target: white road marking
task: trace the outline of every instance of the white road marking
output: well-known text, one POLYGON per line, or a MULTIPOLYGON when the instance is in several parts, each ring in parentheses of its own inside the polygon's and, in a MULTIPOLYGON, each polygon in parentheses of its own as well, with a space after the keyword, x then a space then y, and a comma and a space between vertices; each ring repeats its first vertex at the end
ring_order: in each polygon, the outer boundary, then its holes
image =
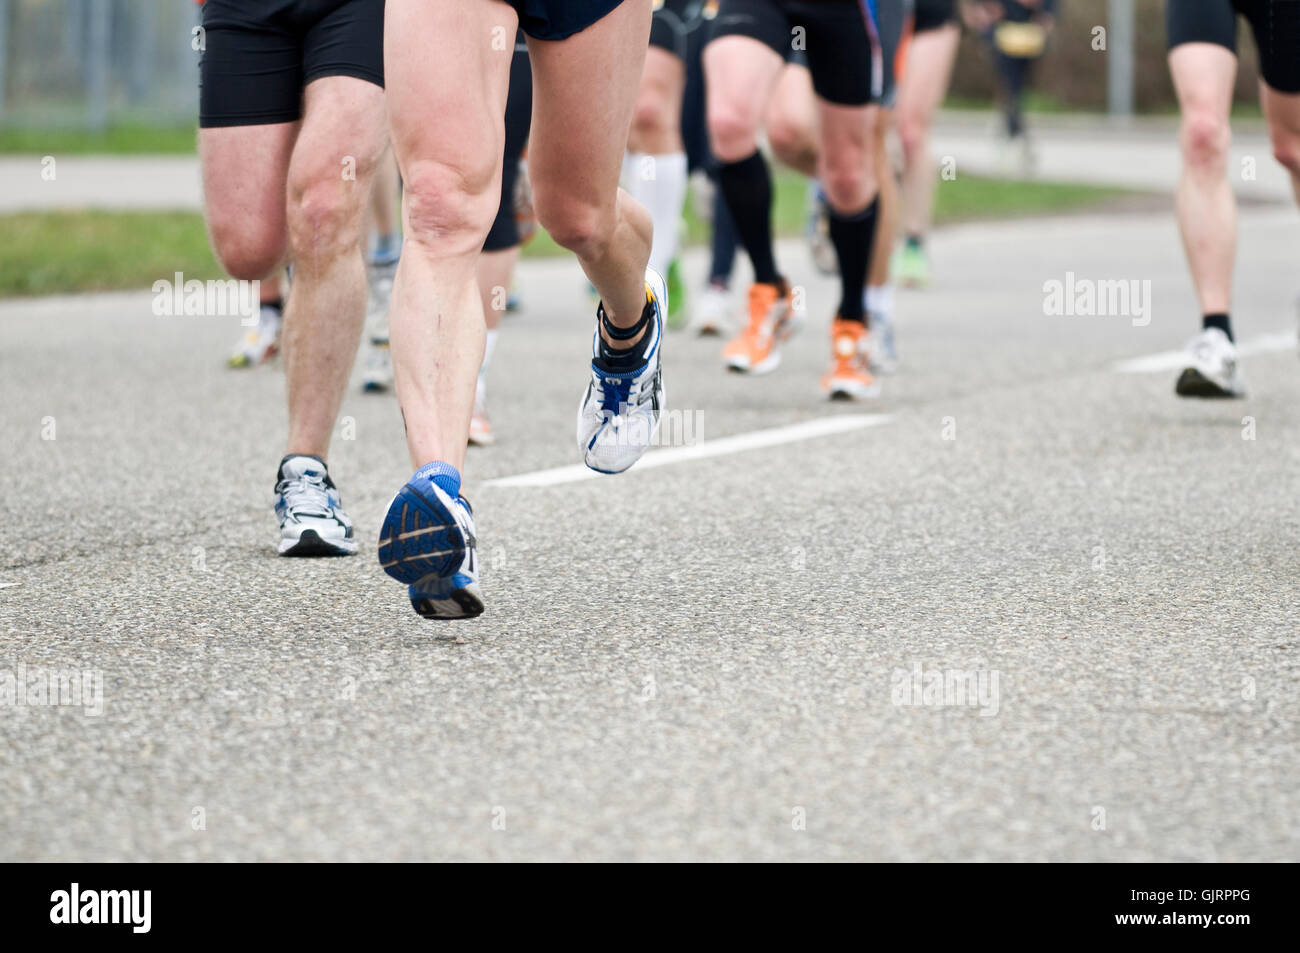
MULTIPOLYGON (((651 450, 632 468, 632 472, 696 460, 786 444, 819 437, 858 430, 887 423, 893 418, 891 414, 846 414, 820 418, 792 425, 761 430, 701 442, 694 445, 651 450)), ((604 477, 583 465, 572 465, 490 480, 483 485, 491 487, 544 487, 604 477)))
MULTIPOLYGON (((1186 366, 1186 351, 1168 351, 1137 358, 1118 361, 1111 366, 1112 370, 1119 373, 1153 373, 1179 370, 1186 366)), ((1295 349, 1297 345, 1296 333, 1283 331, 1260 336, 1242 343, 1238 347, 1238 354, 1243 357, 1259 354, 1295 349)))

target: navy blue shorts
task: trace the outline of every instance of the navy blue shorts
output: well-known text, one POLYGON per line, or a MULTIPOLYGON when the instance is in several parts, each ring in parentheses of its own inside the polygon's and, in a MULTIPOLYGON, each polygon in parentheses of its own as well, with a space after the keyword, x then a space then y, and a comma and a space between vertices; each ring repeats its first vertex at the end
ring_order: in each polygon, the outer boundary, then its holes
POLYGON ((520 28, 531 38, 544 41, 556 41, 563 40, 586 29, 619 6, 622 0, 504 0, 517 10, 520 28))

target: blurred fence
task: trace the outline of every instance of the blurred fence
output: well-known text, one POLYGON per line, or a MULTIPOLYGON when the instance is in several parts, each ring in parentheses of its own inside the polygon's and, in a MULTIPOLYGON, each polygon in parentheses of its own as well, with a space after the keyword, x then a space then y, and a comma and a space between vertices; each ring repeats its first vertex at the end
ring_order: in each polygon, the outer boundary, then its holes
POLYGON ((192 0, 0 0, 0 125, 102 129, 112 123, 172 124, 195 120, 197 113, 198 54, 191 45, 200 10, 192 0))

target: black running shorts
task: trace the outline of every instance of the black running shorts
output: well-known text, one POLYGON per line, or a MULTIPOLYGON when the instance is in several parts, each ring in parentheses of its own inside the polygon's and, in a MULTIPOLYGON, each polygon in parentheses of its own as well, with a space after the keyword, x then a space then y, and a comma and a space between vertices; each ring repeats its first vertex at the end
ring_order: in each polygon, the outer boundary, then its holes
POLYGON ((484 243, 483 250, 489 252, 513 248, 521 243, 514 203, 520 161, 530 134, 532 99, 531 65, 526 46, 518 42, 511 63, 508 94, 504 123, 505 133, 500 204, 497 215, 484 243))
POLYGON ((313 80, 328 76, 350 76, 383 86, 383 36, 384 0, 205 0, 202 14, 203 50, 200 62, 200 126, 206 128, 293 122, 301 117, 302 89, 313 80))
POLYGON ((956 21, 956 0, 915 0, 913 33, 916 34, 937 29, 956 21))
POLYGON ((890 102, 896 75, 897 54, 904 35, 910 7, 910 0, 722 0, 713 28, 711 39, 737 35, 759 40, 788 61, 792 49, 805 52, 816 95, 830 103, 851 106, 890 102))
POLYGON ((1300 93, 1300 0, 1167 0, 1166 17, 1168 44, 1170 49, 1182 44, 1196 42, 1216 44, 1236 53, 1236 14, 1244 16, 1252 30, 1259 56, 1264 83, 1276 91, 1289 94, 1300 93))
POLYGON ((519 25, 530 38, 545 41, 559 41, 578 33, 595 23, 620 5, 623 0, 504 0, 512 5, 519 15, 519 25))
POLYGON ((704 22, 702 13, 704 5, 703 0, 654 0, 649 46, 662 48, 686 63, 689 53, 689 36, 704 22))

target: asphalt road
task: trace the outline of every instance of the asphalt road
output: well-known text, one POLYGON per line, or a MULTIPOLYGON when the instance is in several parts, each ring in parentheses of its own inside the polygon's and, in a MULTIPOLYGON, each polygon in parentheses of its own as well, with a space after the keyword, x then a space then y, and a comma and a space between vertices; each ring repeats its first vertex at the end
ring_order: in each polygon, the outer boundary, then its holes
MULTIPOLYGON (((709 458, 675 459, 616 478, 527 486, 488 482, 577 463, 571 419, 583 383, 589 316, 576 267, 558 260, 523 267, 524 314, 509 319, 492 371, 490 400, 500 444, 471 452, 466 491, 478 513, 488 614, 455 626, 419 620, 366 546, 358 559, 279 560, 269 499, 285 429, 280 369, 224 370, 234 319, 153 317, 148 293, 0 303, 0 679, 84 669, 103 704, 45 706, 11 693, 0 709, 0 860, 557 859, 1295 860, 1300 853, 1296 632, 1300 625, 1300 372, 1294 347, 1297 227, 1293 209, 1243 213, 1237 315, 1251 393, 1245 401, 1182 403, 1173 396, 1174 371, 1116 363, 1175 350, 1196 329, 1195 309, 1171 216, 1082 218, 954 228, 934 237, 936 287, 898 300, 902 370, 871 406, 828 406, 817 393, 833 285, 812 275, 801 248, 783 247, 785 266, 807 289, 810 323, 774 376, 745 380, 720 371, 717 343, 673 335, 665 345, 669 404, 701 424, 709 458), (1045 315, 1044 282, 1077 278, 1151 281, 1151 317, 1045 315), (745 450, 719 440, 845 414, 883 414, 873 425, 745 450), (935 677, 976 687, 972 697, 932 691, 935 677)), ((351 391, 330 464, 363 540, 374 539, 386 500, 409 474, 395 400, 351 391)))

